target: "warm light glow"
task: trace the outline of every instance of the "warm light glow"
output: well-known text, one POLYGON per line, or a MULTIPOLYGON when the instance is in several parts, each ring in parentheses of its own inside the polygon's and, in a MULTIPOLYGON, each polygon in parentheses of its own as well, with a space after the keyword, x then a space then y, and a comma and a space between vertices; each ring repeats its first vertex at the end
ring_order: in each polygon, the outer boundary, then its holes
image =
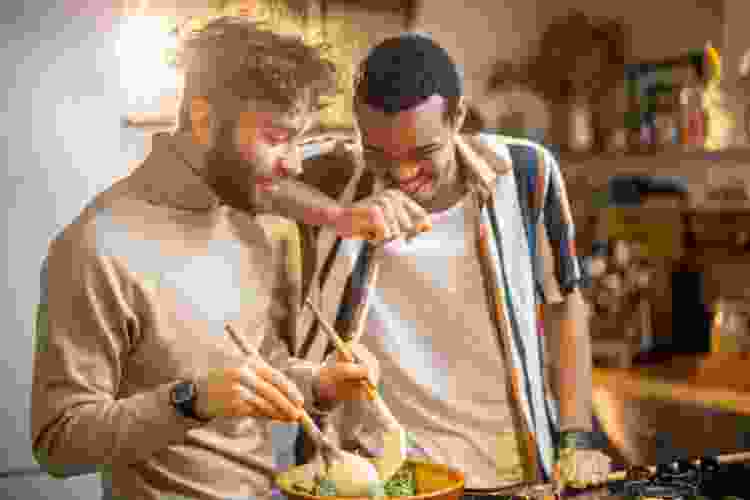
POLYGON ((176 71, 163 62, 165 50, 176 47, 176 39, 164 29, 165 19, 158 16, 132 16, 124 19, 120 26, 120 36, 116 44, 115 50, 121 64, 121 78, 122 86, 128 90, 131 95, 138 97, 146 97, 160 94, 162 89, 174 89, 176 85, 176 71))
POLYGON ((351 84, 355 67, 354 55, 362 52, 363 47, 371 46, 373 41, 366 31, 360 29, 342 15, 335 16, 329 15, 325 24, 325 31, 321 18, 313 16, 304 23, 302 19, 291 11, 285 2, 277 0, 231 0, 221 9, 215 8, 209 16, 194 18, 190 26, 193 29, 199 29, 212 18, 224 15, 251 15, 256 19, 262 21, 272 30, 280 33, 302 35, 306 42, 316 44, 326 41, 331 45, 323 54, 337 66, 338 80, 341 93, 330 101, 331 105, 320 113, 320 120, 327 127, 351 129, 353 125, 352 95, 353 91, 351 84))

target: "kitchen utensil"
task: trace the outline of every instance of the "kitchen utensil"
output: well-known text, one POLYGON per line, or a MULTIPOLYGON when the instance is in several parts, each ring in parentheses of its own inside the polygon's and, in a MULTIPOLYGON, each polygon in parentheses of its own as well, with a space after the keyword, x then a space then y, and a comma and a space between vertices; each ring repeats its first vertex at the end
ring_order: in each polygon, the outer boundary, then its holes
MULTIPOLYGON (((329 323, 323 318, 322 314, 309 298, 305 302, 311 309, 331 341, 334 343, 335 347, 345 358, 349 362, 355 362, 355 358, 354 354, 329 323)), ((367 380, 368 392, 370 399, 375 399, 376 395, 376 388, 367 380)))
MULTIPOLYGON (((342 450, 333 444, 322 432, 304 408, 301 412, 300 424, 319 450, 327 469, 327 476, 336 486, 337 491, 350 495, 360 495, 369 491, 371 487, 377 483, 379 477, 378 471, 374 465, 363 457, 342 450)), ((256 351, 250 346, 245 341, 230 325, 226 324, 225 329, 235 343, 246 356, 257 356, 256 351)))
MULTIPOLYGON (((387 430, 383 437, 384 443, 382 456, 376 459, 376 464, 382 481, 392 477, 401 467, 406 460, 407 455, 406 432, 393 415, 372 384, 368 382, 368 393, 378 415, 382 419, 382 423, 387 430)), ((324 318, 309 298, 306 302, 316 316, 322 326, 337 348, 350 362, 354 362, 354 355, 329 323, 324 318)))

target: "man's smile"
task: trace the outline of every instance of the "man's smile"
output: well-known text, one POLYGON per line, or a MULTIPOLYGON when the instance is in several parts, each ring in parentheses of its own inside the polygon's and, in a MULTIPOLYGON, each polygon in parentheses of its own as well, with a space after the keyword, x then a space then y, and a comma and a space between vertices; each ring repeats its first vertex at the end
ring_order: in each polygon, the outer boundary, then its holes
POLYGON ((432 176, 429 171, 419 166, 415 171, 413 175, 406 179, 397 179, 397 182, 401 190, 409 194, 413 194, 421 190, 425 187, 430 184, 432 180, 432 176))

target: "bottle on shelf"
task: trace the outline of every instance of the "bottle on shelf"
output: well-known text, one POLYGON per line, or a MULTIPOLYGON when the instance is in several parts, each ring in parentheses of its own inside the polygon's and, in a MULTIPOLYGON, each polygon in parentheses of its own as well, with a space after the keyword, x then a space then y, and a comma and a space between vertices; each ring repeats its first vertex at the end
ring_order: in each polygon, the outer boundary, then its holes
POLYGON ((706 118, 703 103, 703 89, 696 73, 695 69, 691 69, 689 78, 685 85, 680 92, 680 115, 681 143, 685 151, 698 150, 702 149, 705 143, 706 133, 706 118))

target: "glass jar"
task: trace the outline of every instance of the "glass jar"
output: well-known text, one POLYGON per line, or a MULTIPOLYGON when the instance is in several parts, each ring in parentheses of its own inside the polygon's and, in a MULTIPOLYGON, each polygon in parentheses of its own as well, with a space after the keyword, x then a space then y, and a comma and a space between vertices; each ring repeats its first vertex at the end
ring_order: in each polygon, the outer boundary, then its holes
POLYGON ((724 298, 717 301, 714 307, 714 315, 711 336, 711 353, 745 353, 750 352, 750 302, 740 299, 728 299, 724 298))
POLYGON ((666 112, 661 112, 656 114, 654 121, 655 131, 655 141, 656 145, 662 148, 671 146, 677 142, 677 124, 674 114, 666 112))

